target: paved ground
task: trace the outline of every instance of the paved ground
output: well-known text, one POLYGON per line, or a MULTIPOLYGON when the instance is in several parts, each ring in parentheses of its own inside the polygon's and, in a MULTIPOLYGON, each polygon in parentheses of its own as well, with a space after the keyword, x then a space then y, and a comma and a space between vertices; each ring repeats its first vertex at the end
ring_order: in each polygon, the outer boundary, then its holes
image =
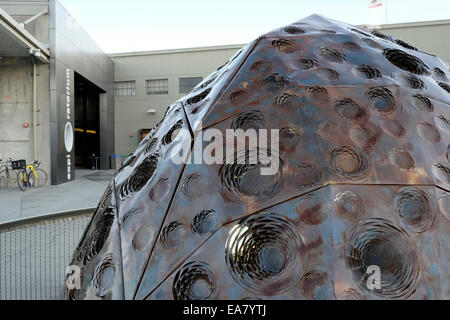
POLYGON ((45 186, 40 188, 27 190, 23 192, 13 183, 6 189, 0 189, 0 223, 8 222, 26 218, 60 212, 96 207, 99 200, 112 177, 114 170, 101 171, 83 170, 76 170, 76 180, 61 185, 53 186, 45 186))

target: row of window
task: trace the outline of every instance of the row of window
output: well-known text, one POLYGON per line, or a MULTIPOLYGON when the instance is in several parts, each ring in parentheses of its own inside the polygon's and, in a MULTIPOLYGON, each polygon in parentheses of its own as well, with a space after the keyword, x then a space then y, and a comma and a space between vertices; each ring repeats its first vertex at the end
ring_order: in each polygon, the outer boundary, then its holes
MULTIPOLYGON (((153 79, 151 80, 146 80, 146 93, 149 95, 164 94, 168 94, 168 79, 153 79)), ((132 96, 136 95, 136 81, 119 81, 115 83, 115 96, 132 96)), ((200 83, 203 79, 202 77, 191 77, 187 78, 179 78, 179 93, 182 94, 189 93, 196 85, 200 83)))

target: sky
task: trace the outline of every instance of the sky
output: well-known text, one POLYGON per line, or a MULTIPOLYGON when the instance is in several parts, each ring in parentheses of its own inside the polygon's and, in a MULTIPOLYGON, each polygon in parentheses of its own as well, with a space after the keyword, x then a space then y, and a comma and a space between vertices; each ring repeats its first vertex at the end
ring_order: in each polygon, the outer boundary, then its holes
POLYGON ((154 50, 248 43, 262 34, 293 22, 315 13, 337 20, 356 25, 367 24, 396 23, 433 20, 450 19, 450 0, 387 0, 387 18, 379 8, 377 14, 367 8, 369 0, 212 0, 77 0, 58 0, 63 5, 105 52, 110 53, 154 50))

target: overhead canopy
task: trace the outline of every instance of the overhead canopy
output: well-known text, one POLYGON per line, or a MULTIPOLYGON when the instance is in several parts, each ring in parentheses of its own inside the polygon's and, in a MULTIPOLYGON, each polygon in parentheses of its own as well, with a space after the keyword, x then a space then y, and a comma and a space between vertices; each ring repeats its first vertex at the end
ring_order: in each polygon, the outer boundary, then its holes
POLYGON ((47 63, 49 62, 50 54, 49 50, 41 43, 22 27, 10 16, 6 12, 0 8, 0 56, 13 57, 24 57, 32 55, 42 62, 47 63))

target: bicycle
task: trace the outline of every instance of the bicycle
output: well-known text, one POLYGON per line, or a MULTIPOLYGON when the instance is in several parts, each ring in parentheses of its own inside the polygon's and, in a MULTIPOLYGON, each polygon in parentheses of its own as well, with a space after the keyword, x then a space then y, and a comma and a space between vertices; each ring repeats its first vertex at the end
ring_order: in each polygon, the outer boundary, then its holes
POLYGON ((21 190, 24 191, 28 188, 35 187, 41 187, 46 184, 48 177, 46 172, 42 169, 38 168, 41 164, 38 160, 33 160, 30 165, 27 165, 18 172, 17 179, 18 185, 21 190))
POLYGON ((9 166, 11 163, 12 159, 10 157, 7 161, 3 162, 2 161, 4 160, 0 159, 0 188, 5 188, 8 186, 9 180, 9 166))

